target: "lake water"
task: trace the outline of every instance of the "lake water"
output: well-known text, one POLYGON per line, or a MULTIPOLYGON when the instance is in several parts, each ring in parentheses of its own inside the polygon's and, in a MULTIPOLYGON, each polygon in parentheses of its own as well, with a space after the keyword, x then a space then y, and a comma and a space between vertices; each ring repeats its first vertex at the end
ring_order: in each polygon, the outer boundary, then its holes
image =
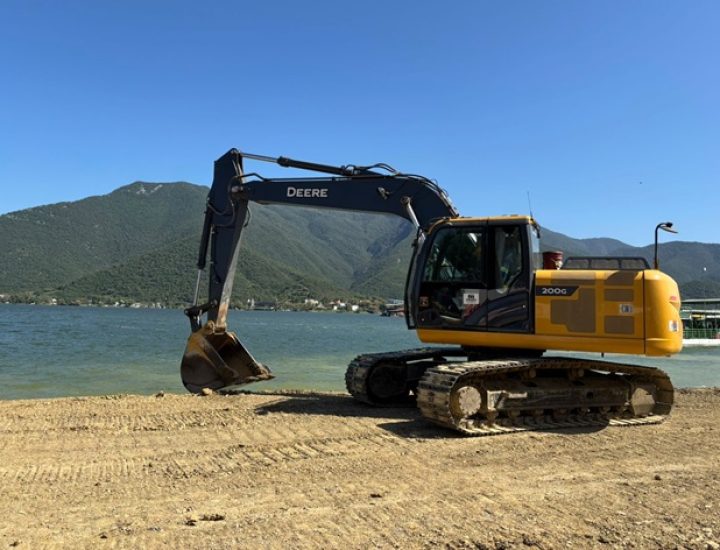
MULTIPOLYGON (((32 398, 123 393, 150 394, 160 391, 186 393, 179 376, 179 364, 190 328, 182 311, 108 308, 55 307, 0 304, 0 399, 32 398)), ((344 374, 347 363, 360 353, 400 350, 421 346, 414 332, 407 330, 403 319, 361 314, 232 311, 228 323, 256 359, 270 366, 277 376, 275 380, 248 386, 257 389, 306 389, 344 391, 344 374)), ((605 359, 657 366, 669 373, 676 387, 720 386, 720 348, 688 348, 673 358, 651 358, 611 355, 605 359)), ((572 354, 598 358, 597 354, 572 354)))

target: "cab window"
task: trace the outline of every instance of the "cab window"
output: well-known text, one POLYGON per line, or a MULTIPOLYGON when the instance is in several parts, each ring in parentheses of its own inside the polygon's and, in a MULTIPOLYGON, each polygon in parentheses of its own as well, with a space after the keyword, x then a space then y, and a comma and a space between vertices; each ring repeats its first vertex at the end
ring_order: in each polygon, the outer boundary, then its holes
POLYGON ((485 285, 486 281, 483 231, 476 229, 471 230, 449 229, 441 232, 434 241, 426 263, 423 280, 429 282, 465 282, 485 285))
POLYGON ((521 226, 497 226, 493 228, 494 257, 493 258, 494 284, 492 288, 500 290, 510 289, 520 276, 523 270, 522 237, 521 226))

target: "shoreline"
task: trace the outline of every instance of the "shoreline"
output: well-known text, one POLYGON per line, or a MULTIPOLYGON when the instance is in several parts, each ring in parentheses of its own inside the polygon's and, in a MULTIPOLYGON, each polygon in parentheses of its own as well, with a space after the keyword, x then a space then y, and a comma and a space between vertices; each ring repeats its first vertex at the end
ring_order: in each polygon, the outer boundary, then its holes
POLYGON ((691 339, 683 340, 683 348, 688 347, 720 347, 720 338, 715 339, 691 339))

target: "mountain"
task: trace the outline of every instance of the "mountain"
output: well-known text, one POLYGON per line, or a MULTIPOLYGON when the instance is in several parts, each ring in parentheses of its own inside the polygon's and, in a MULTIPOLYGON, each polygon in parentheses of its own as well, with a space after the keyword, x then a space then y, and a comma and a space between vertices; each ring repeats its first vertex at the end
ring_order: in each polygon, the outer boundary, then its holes
MULTIPOLYGON (((0 264, 0 293, 24 300, 55 298, 62 302, 159 302, 171 305, 183 305, 191 301, 195 283, 197 251, 208 188, 187 183, 155 184, 136 182, 103 196, 29 209, 0 216, 0 255, 14 260, 0 264)), ((408 222, 393 216, 292 207, 251 205, 251 221, 243 236, 243 247, 236 276, 233 296, 236 303, 244 303, 249 299, 300 302, 309 297, 326 300, 368 297, 402 297, 406 265, 409 258, 412 227, 408 222)))
MULTIPOLYGON (((686 298, 720 296, 720 244, 715 244, 692 242, 674 241, 658 244, 658 258, 661 269, 673 277, 680 284, 682 296, 686 298)), ((654 244, 641 247, 634 247, 617 240, 604 238, 576 239, 543 228, 541 237, 542 241, 542 250, 562 250, 566 256, 632 256, 645 258, 652 267, 654 261, 654 244)))
MULTIPOLYGON (((179 306, 191 302, 196 276, 195 261, 208 188, 188 183, 156 183, 136 182, 102 196, 28 209, 0 216, 0 290, 0 294, 24 301, 56 299, 61 302, 145 302, 179 306)), ((242 305, 249 299, 300 303, 306 298, 323 299, 402 298, 413 233, 410 223, 392 216, 291 207, 251 205, 251 221, 243 237, 243 249, 236 274, 233 301, 242 305)), ((659 245, 661 267, 680 282, 684 296, 720 296, 720 245, 674 241, 659 245)), ((652 263, 653 246, 636 248, 609 238, 577 239, 542 228, 543 250, 561 250, 568 255, 620 255, 643 256, 652 263)))
POLYGON ((616 239, 602 238, 577 239, 555 232, 543 227, 541 230, 541 241, 543 250, 562 250, 565 256, 598 256, 611 255, 616 251, 624 247, 629 246, 616 239))
POLYGON ((19 211, 0 216, 0 257, 5 259, 0 265, 0 293, 14 293, 49 288, 68 283, 95 271, 123 263, 131 258, 151 251, 174 240, 199 234, 202 224, 202 212, 207 188, 185 183, 163 184, 150 184, 138 182, 118 189, 108 195, 87 198, 76 202, 62 203, 19 211))

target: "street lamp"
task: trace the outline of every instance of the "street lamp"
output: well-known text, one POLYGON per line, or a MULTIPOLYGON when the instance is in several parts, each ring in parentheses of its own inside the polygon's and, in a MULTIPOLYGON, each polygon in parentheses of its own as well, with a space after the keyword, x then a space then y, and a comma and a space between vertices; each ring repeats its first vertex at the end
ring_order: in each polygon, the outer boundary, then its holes
POLYGON ((677 234, 678 232, 672 228, 674 224, 671 222, 662 222, 657 225, 655 229, 654 252, 654 269, 659 269, 658 256, 658 230, 661 229, 668 232, 677 234))

